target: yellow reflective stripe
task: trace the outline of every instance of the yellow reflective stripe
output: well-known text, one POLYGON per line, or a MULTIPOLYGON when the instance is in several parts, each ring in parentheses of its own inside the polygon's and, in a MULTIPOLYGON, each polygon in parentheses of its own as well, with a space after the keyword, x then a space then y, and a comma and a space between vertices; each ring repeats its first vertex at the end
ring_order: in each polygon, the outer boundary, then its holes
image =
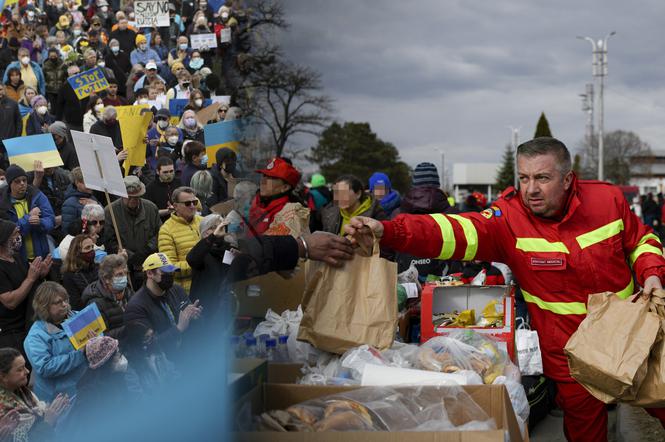
POLYGON ((634 250, 629 257, 630 265, 633 266, 636 261, 642 254, 647 253, 651 253, 662 256, 663 252, 662 248, 655 247, 649 244, 642 244, 634 249, 634 250))
POLYGON ((646 235, 644 235, 638 243, 637 246, 644 244, 649 240, 653 240, 661 244, 661 240, 660 239, 656 234, 652 233, 646 235))
POLYGON ((630 282, 628 286, 622 290, 616 293, 618 297, 622 298, 620 299, 625 299, 629 297, 634 294, 634 283, 632 277, 631 278, 630 282))
POLYGON ((525 301, 533 303, 544 310, 548 310, 554 313, 563 315, 572 314, 586 314, 587 311, 585 303, 579 302, 547 302, 529 293, 522 289, 523 296, 525 301))
POLYGON ((453 228, 451 223, 446 216, 439 214, 432 214, 430 215, 440 227, 442 239, 442 249, 441 253, 438 257, 438 259, 447 260, 451 258, 455 250, 456 243, 453 228))
POLYGON ((577 236, 576 239, 581 249, 583 249, 598 243, 604 240, 612 237, 624 230, 624 224, 622 219, 619 219, 612 222, 587 233, 577 236))
POLYGON ((516 249, 526 252, 560 252, 568 254, 570 253, 564 243, 560 242, 550 242, 543 238, 517 238, 516 249))
POLYGON ((462 227, 467 243, 465 254, 463 258, 464 261, 469 261, 474 259, 476 255, 478 247, 478 236, 476 228, 470 220, 459 215, 448 215, 452 218, 458 221, 462 227))

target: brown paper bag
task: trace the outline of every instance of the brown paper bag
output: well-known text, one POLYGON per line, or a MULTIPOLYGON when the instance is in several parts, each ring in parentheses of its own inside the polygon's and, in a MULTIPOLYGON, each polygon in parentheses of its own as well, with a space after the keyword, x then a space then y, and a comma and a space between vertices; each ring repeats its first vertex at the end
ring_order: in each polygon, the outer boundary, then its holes
POLYGON ((302 304, 304 313, 298 332, 298 340, 306 341, 321 350, 341 354, 350 348, 365 344, 381 349, 385 349, 391 346, 395 337, 397 321, 397 264, 380 258, 378 242, 376 242, 371 256, 367 257, 357 255, 341 268, 334 268, 320 262, 307 261, 306 272, 306 286, 302 304))
POLYGON ((649 311, 649 303, 644 299, 638 299, 632 302, 634 298, 623 300, 613 293, 608 292, 599 294, 590 295, 587 306, 588 314, 577 330, 570 338, 564 349, 567 356, 571 376, 597 398, 606 403, 614 402, 619 399, 628 400, 634 399, 647 373, 647 360, 660 328, 660 321, 657 315, 649 311))
POLYGON ((665 290, 656 290, 651 298, 650 305, 650 310, 659 316, 661 325, 659 334, 659 338, 652 349, 649 359, 647 363, 648 367, 646 376, 640 387, 635 400, 630 402, 631 405, 643 407, 665 407, 665 290))

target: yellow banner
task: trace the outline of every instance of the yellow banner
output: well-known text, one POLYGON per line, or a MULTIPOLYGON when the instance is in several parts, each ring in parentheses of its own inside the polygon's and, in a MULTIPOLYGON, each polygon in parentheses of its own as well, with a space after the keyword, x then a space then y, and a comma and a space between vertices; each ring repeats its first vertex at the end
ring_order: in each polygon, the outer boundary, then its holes
POLYGON ((120 106, 116 107, 118 115, 117 117, 120 125, 124 149, 128 151, 128 156, 124 163, 125 174, 128 174, 131 167, 136 166, 142 167, 145 163, 146 146, 145 139, 149 124, 153 117, 152 112, 148 111, 149 105, 132 105, 130 106, 120 106))

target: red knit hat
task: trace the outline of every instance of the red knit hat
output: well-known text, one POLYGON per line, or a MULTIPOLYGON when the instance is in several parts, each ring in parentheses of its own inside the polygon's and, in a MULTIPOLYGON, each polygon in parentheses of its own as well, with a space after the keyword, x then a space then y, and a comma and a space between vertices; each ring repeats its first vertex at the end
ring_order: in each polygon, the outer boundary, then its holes
POLYGON ((297 186, 301 178, 301 173, 294 167, 282 158, 276 157, 264 168, 255 171, 269 177, 282 179, 283 180, 294 188, 297 186))

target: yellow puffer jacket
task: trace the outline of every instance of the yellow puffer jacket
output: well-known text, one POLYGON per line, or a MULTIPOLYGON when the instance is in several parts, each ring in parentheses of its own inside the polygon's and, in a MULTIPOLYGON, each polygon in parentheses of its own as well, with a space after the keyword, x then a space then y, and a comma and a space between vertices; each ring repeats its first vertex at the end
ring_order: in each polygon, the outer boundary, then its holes
POLYGON ((187 293, 189 293, 191 282, 191 269, 186 260, 187 254, 200 239, 199 227, 202 217, 196 215, 191 223, 188 223, 182 218, 173 213, 169 219, 162 225, 159 231, 158 242, 158 246, 159 252, 166 254, 170 261, 181 270, 175 273, 175 282, 183 287, 187 293))

